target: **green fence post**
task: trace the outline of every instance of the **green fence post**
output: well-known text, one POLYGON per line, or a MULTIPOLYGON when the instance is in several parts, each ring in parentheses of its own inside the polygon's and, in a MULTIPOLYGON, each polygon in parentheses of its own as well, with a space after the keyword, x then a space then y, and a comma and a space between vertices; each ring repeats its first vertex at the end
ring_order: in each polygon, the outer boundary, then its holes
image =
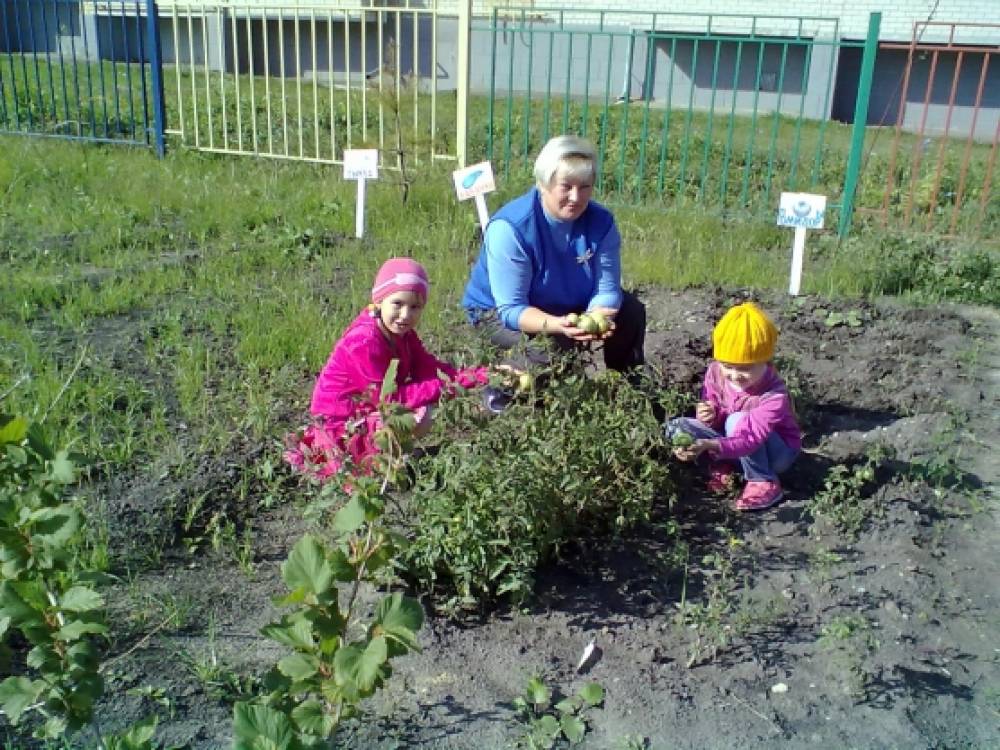
POLYGON ((843 192, 838 232, 839 237, 843 239, 850 232, 856 189, 859 176, 866 129, 874 65, 877 52, 881 20, 881 12, 874 12, 869 15, 868 32, 864 48, 852 132, 851 148, 849 156, 843 192))

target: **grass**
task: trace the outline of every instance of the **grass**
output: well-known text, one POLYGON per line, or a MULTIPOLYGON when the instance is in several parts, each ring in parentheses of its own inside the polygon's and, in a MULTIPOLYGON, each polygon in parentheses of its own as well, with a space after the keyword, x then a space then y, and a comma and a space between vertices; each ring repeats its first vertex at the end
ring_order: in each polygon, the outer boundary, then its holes
MULTIPOLYGON (((354 186, 331 178, 331 167, 213 156, 175 149, 164 161, 141 149, 7 138, 0 140, 0 255, 8 269, 0 283, 0 387, 4 409, 57 424, 64 438, 105 464, 124 464, 143 456, 222 452, 235 439, 273 439, 302 414, 308 383, 328 355, 331 342, 367 300, 368 286, 378 265, 390 255, 411 254, 427 265, 435 286, 421 332, 438 352, 463 348, 453 333, 463 319, 458 305, 469 266, 478 250, 475 210, 452 199, 449 173, 443 168, 417 173, 405 206, 391 176, 370 186, 367 237, 354 240, 354 186), (177 419, 189 428, 179 438, 177 419)), ((676 287, 710 284, 779 289, 786 285, 791 234, 763 222, 734 220, 697 208, 623 207, 616 212, 623 236, 625 284, 676 287)), ((820 231, 809 237, 803 292, 836 296, 896 293, 994 303, 1000 300, 1000 266, 993 252, 957 242, 945 254, 932 240, 867 231, 845 244, 820 231)), ((489 198, 491 210, 525 186, 519 184, 489 198)))

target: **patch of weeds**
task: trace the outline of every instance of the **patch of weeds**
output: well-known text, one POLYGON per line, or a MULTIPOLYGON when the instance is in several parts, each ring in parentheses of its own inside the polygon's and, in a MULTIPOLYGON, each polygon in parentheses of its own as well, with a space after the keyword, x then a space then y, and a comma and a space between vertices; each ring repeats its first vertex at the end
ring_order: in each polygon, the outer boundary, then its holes
POLYGON ((581 742, 588 731, 589 712, 603 703, 604 691, 602 686, 597 682, 585 684, 577 694, 557 700, 551 689, 539 677, 532 677, 528 681, 524 692, 513 701, 519 720, 526 724, 526 733, 519 739, 518 746, 532 750, 544 750, 565 744, 572 746, 581 742))
POLYGON ((186 650, 179 652, 178 657, 180 662, 199 684, 204 692, 213 699, 231 704, 254 697, 260 684, 260 679, 250 675, 241 675, 221 662, 216 652, 216 629, 213 622, 209 627, 207 635, 207 651, 203 653, 194 653, 186 650))
POLYGON ((686 666, 690 668, 704 662, 715 660, 720 652, 728 648, 736 634, 730 620, 733 604, 733 595, 736 585, 732 553, 743 543, 726 529, 719 529, 728 537, 725 549, 721 551, 714 551, 702 557, 702 573, 705 580, 704 595, 701 601, 689 601, 687 597, 688 571, 686 566, 681 596, 674 619, 675 625, 694 632, 694 641, 689 644, 686 666))
POLYGON ((834 311, 830 311, 824 308, 816 308, 813 313, 821 319, 827 328, 832 328, 840 326, 851 328, 858 328, 863 326, 865 321, 861 310, 855 309, 848 310, 847 312, 834 311))
POLYGON ((650 545, 643 545, 638 548, 638 552, 650 566, 659 570, 662 575, 668 575, 674 571, 683 568, 690 556, 690 544, 682 537, 683 530, 677 519, 670 518, 654 526, 658 543, 654 549, 650 549, 650 545))
POLYGON ((615 745, 616 750, 649 750, 650 746, 649 738, 644 736, 638 736, 629 734, 621 738, 615 745))
POLYGON ((175 716, 175 707, 173 702, 165 688, 151 685, 144 685, 140 687, 128 689, 127 694, 138 698, 145 703, 150 703, 166 710, 169 718, 173 719, 175 716))
POLYGON ((876 486, 876 470, 882 463, 885 457, 884 449, 877 447, 868 453, 863 462, 854 466, 836 465, 831 468, 824 479, 824 487, 809 500, 807 509, 813 518, 811 530, 818 537, 817 522, 821 518, 832 524, 841 533, 851 538, 855 538, 875 514, 882 510, 867 501, 876 486))
POLYGON ((832 580, 835 567, 841 564, 844 560, 843 556, 836 552, 824 547, 818 547, 811 552, 809 558, 809 575, 818 585, 822 585, 832 580))
POLYGON ((908 294, 923 300, 938 301, 945 299, 983 304, 1000 305, 1000 260, 995 252, 981 246, 961 243, 943 245, 933 236, 891 235, 851 237, 844 245, 845 255, 856 256, 857 277, 861 280, 861 290, 875 293, 908 294))
POLYGON ((168 627, 172 630, 182 631, 192 623, 197 603, 190 594, 177 594, 167 591, 158 596, 142 590, 140 583, 134 580, 129 583, 129 609, 127 613, 128 623, 135 632, 139 633, 147 631, 151 628, 158 628, 168 627))
POLYGON ((860 614, 849 614, 836 617, 821 627, 818 644, 831 655, 828 664, 829 673, 839 680, 842 691, 858 703, 868 699, 874 676, 868 666, 871 655, 879 648, 879 643, 872 630, 869 622, 860 614))

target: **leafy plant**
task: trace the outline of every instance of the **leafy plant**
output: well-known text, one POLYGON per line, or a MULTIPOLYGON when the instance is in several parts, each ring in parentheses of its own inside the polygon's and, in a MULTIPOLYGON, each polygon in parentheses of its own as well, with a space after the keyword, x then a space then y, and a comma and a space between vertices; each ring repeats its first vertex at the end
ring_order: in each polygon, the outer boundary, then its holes
MULTIPOLYGON (((15 631, 31 645, 24 662, 9 670, 15 674, 0 682, 0 706, 14 726, 33 713, 44 719, 35 736, 54 739, 90 723, 94 703, 103 692, 103 681, 98 673, 99 653, 92 636, 106 635, 101 597, 83 572, 74 569, 73 546, 79 539, 84 520, 80 511, 63 497, 64 488, 75 480, 78 458, 64 450, 54 451, 38 426, 20 418, 0 417, 0 622, 0 638, 5 644, 15 631)), ((3 661, 9 661, 12 651, 4 646, 3 661)))
POLYGON ((15 727, 31 717, 40 719, 33 736, 42 739, 58 739, 92 724, 101 750, 148 750, 153 747, 157 716, 151 716, 118 733, 102 737, 93 713, 94 704, 103 692, 104 683, 99 673, 100 653, 94 637, 106 635, 103 598, 94 586, 99 576, 78 567, 76 553, 81 549, 85 518, 74 503, 63 498, 66 488, 74 482, 82 458, 65 450, 55 450, 47 441, 40 426, 22 418, 0 415, 0 650, 0 662, 11 675, 0 683, 0 708, 15 727), (30 647, 22 663, 8 643, 16 632, 30 647))
POLYGON ((236 702, 234 709, 234 749, 247 750, 268 747, 293 749, 322 743, 335 732, 342 720, 356 714, 362 701, 374 694, 392 674, 391 659, 419 648, 416 635, 423 623, 423 612, 418 602, 395 592, 381 600, 368 623, 359 630, 355 610, 360 584, 377 582, 377 576, 391 565, 400 548, 400 537, 388 529, 384 520, 386 491, 390 481, 402 468, 401 452, 413 427, 412 415, 388 400, 395 388, 395 362, 383 382, 380 401, 385 412, 380 442, 384 450, 376 462, 384 477, 351 476, 349 501, 333 515, 330 542, 309 534, 300 539, 281 568, 282 578, 291 591, 279 603, 296 609, 261 630, 264 635, 291 650, 265 678, 266 696, 259 702, 236 702), (346 601, 341 605, 339 583, 348 586, 346 601))
POLYGON ((529 679, 524 692, 513 701, 519 717, 527 726, 527 731, 521 739, 521 745, 532 750, 547 750, 564 741, 573 746, 582 741, 588 729, 587 711, 601 705, 604 699, 604 688, 597 682, 585 684, 576 695, 559 700, 552 705, 553 693, 538 676, 529 679))
MULTIPOLYGON (((416 477, 405 519, 412 524, 411 540, 400 559, 406 574, 444 610, 452 613, 483 608, 502 596, 520 602, 531 592, 536 567, 570 543, 580 543, 590 535, 619 532, 647 519, 654 499, 671 502, 672 490, 661 454, 666 448, 662 432, 645 396, 612 371, 590 377, 574 364, 558 365, 563 368, 548 374, 548 383, 533 398, 517 401, 499 418, 475 424, 475 432, 467 438, 459 436, 416 464, 416 477)), ((453 430, 470 430, 464 404, 442 406, 442 421, 453 420, 453 430)))

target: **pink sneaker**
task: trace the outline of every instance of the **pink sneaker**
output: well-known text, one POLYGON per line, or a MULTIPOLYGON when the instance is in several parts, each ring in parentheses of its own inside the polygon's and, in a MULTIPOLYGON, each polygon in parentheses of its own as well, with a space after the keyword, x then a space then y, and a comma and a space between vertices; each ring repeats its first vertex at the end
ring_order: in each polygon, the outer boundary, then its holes
POLYGON ((706 488, 711 492, 715 494, 727 494, 735 488, 736 484, 735 468, 731 463, 719 461, 710 464, 708 470, 708 479, 706 483, 706 488))
POLYGON ((774 505, 782 499, 783 495, 782 487, 778 481, 761 481, 748 481, 742 493, 735 503, 735 509, 742 511, 749 511, 766 509, 774 505))

